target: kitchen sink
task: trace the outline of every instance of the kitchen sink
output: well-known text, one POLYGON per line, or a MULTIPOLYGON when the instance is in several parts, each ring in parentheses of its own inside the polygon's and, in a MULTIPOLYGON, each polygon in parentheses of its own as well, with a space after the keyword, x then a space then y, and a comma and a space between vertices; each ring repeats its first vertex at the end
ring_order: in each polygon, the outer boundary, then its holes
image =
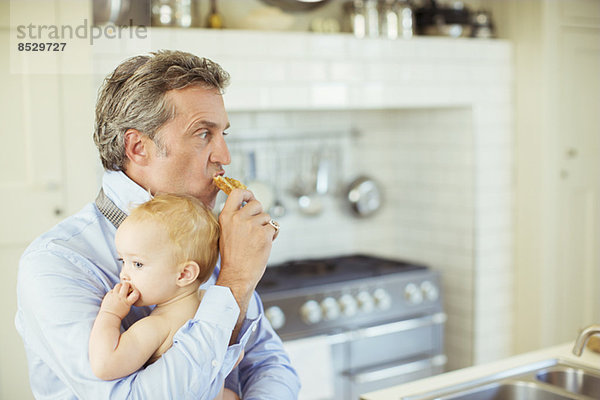
POLYGON ((575 364, 561 359, 550 359, 514 368, 486 377, 444 388, 417 396, 404 397, 405 400, 537 400, 583 400, 600 399, 600 370, 575 364))
POLYGON ((495 383, 478 387, 474 389, 458 393, 452 395, 439 397, 440 400, 490 400, 494 399, 511 400, 568 400, 572 398, 544 389, 537 384, 528 382, 516 381, 517 382, 495 383))
POLYGON ((536 380, 560 387, 570 392, 584 395, 599 399, 600 399, 600 375, 593 375, 585 370, 580 368, 573 368, 560 365, 550 369, 541 371, 537 373, 536 380))

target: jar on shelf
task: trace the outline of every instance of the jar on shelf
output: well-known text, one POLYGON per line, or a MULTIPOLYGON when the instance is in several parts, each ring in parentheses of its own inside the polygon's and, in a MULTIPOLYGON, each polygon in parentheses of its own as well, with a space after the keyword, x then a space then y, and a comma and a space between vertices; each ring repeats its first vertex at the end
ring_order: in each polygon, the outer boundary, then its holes
POLYGON ((159 26, 182 27, 186 28, 192 26, 193 22, 193 13, 192 9, 193 5, 193 0, 152 0, 151 12, 152 20, 152 26, 159 26))
POLYGON ((359 38, 363 38, 366 36, 366 32, 365 9, 363 0, 352 0, 354 1, 349 1, 344 4, 344 10, 346 21, 346 30, 354 34, 355 37, 359 38))
POLYGON ((412 6, 410 0, 397 0, 395 5, 396 13, 398 16, 398 36, 402 38, 410 38, 414 36, 416 24, 414 11, 412 6))
POLYGON ((365 27, 365 36, 371 38, 376 38, 380 36, 380 29, 378 4, 378 0, 365 0, 364 3, 365 27))
POLYGON ((380 28, 380 36, 385 38, 392 39, 397 39, 399 32, 399 17, 397 13, 396 6, 396 0, 383 0, 379 2, 380 28))

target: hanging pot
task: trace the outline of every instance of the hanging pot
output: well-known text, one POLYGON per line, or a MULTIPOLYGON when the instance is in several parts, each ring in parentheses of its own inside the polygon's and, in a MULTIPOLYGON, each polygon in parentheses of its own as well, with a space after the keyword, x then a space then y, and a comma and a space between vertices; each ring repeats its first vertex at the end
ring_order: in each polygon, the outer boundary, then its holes
POLYGON ((350 208, 355 215, 362 217, 367 217, 372 215, 381 208, 382 202, 382 194, 378 183, 374 180, 365 176, 360 176, 353 181, 348 187, 346 194, 346 200, 350 206, 350 208))

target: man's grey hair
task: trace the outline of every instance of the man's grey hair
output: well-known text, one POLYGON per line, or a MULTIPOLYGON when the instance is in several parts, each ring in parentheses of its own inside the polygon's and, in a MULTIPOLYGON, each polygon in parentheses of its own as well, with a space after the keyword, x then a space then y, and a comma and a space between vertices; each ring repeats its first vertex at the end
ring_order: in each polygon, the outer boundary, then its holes
POLYGON ((217 89, 221 94, 229 83, 229 74, 216 63, 206 58, 201 58, 187 52, 163 50, 145 55, 133 57, 120 64, 105 80, 99 91, 95 114, 94 141, 99 150, 101 161, 106 170, 124 171, 127 160, 125 152, 125 132, 129 129, 135 129, 146 135, 162 149, 160 138, 155 136, 160 127, 175 116, 175 109, 166 99, 166 93, 171 90, 182 89, 191 85, 196 85, 210 89, 217 89))

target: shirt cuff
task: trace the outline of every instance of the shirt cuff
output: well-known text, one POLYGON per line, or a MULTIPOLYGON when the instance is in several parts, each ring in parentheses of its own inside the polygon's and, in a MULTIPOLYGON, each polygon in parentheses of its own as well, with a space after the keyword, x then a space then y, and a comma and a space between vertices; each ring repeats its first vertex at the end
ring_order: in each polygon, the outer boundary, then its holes
POLYGON ((215 324, 222 327, 232 332, 236 324, 240 311, 239 307, 229 287, 219 286, 214 285, 208 288, 204 294, 194 318, 196 320, 215 324))

